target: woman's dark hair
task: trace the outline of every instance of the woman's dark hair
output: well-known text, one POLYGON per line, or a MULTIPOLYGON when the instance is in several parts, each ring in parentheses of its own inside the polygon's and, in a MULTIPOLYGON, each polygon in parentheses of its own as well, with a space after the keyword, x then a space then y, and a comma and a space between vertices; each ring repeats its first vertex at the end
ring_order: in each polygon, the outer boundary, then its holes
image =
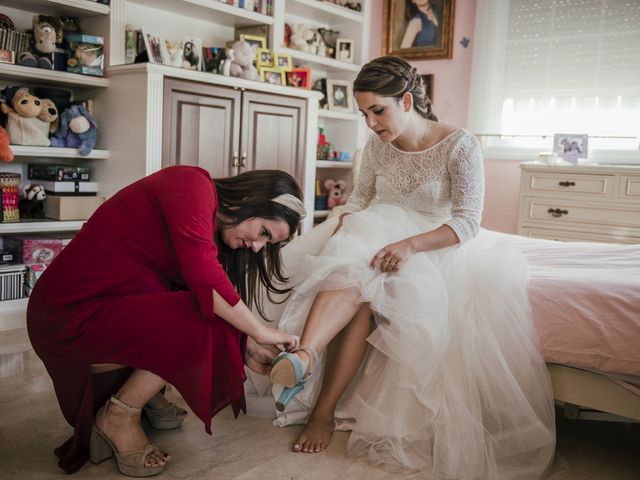
MULTIPOLYGON (((418 8, 412 0, 405 0, 405 17, 407 21, 409 21, 414 17, 419 14, 420 10, 418 8)), ((431 5, 432 10, 433 9, 433 5, 431 5)))
MULTIPOLYGON (((218 223, 222 229, 237 225, 245 220, 257 217, 275 220, 285 220, 289 226, 292 237, 301 219, 300 215, 293 210, 270 200, 282 194, 290 194, 302 200, 301 190, 294 178, 286 172, 275 170, 254 170, 232 177, 213 180, 218 195, 218 213, 228 220, 223 221, 218 218, 218 223)), ((263 299, 257 281, 266 287, 267 299, 273 303, 272 294, 287 294, 291 289, 277 287, 274 282, 282 284, 289 280, 283 275, 280 251, 281 245, 268 243, 257 253, 248 248, 232 249, 224 243, 218 230, 215 239, 220 254, 220 262, 243 301, 250 307, 254 303, 261 316, 265 317, 263 309, 263 299)))
POLYGON ((422 78, 415 68, 399 57, 391 56, 383 56, 373 60, 363 66, 354 83, 354 92, 371 92, 377 95, 388 97, 394 97, 400 100, 405 93, 410 92, 413 97, 413 105, 416 112, 424 118, 437 122, 438 120, 432 109, 432 103, 426 93, 426 88, 422 78))

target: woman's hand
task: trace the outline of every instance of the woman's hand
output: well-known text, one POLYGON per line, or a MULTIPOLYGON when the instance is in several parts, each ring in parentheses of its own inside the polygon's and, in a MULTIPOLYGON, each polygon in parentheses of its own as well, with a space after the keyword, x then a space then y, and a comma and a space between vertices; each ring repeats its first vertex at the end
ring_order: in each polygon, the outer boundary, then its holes
POLYGON ((245 365, 253 371, 262 375, 268 375, 271 369, 271 365, 280 351, 279 349, 272 345, 260 345, 252 337, 247 337, 247 340, 245 356, 245 365))
POLYGON ((373 269, 378 268, 383 272, 395 272, 399 270, 410 256, 415 253, 411 244, 410 239, 404 239, 402 241, 390 244, 381 249, 373 258, 370 263, 370 268, 373 269))
POLYGON ((257 333, 253 335, 251 335, 257 343, 264 345, 284 345, 287 351, 294 351, 299 348, 300 338, 296 335, 290 334, 278 329, 274 329, 261 325, 257 333))

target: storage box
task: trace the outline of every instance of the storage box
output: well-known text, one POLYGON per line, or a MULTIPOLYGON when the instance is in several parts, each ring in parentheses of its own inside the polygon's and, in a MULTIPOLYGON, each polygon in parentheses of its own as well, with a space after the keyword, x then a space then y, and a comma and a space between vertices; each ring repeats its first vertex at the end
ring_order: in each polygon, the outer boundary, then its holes
POLYGON ((92 35, 76 34, 70 34, 66 36, 69 47, 67 65, 67 72, 77 73, 100 76, 103 76, 103 66, 104 56, 103 47, 104 41, 102 37, 92 35))
POLYGON ((87 220, 99 206, 104 202, 105 198, 98 196, 62 196, 49 194, 44 201, 44 211, 46 217, 58 220, 87 220))
POLYGON ((63 240, 59 238, 51 238, 33 235, 31 236, 4 236, 3 243, 5 249, 13 253, 15 259, 27 265, 49 263, 61 252, 64 245, 63 240))
POLYGON ((24 278, 26 270, 26 265, 9 265, 0 267, 0 301, 17 299, 25 297, 24 278))

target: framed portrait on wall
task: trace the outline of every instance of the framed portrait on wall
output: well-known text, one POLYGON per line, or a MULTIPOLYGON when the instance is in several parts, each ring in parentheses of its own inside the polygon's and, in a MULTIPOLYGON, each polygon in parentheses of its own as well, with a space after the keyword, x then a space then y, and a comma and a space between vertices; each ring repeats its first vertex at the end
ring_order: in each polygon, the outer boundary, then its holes
POLYGON ((383 53, 409 59, 443 59, 452 58, 455 9, 455 0, 427 0, 419 4, 413 0, 384 0, 383 31, 383 53))

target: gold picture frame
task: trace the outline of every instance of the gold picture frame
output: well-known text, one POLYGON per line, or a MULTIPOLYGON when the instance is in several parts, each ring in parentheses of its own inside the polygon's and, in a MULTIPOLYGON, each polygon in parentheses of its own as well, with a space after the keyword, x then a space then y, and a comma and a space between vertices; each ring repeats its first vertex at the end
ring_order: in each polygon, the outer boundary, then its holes
POLYGON ((393 55, 408 59, 447 59, 452 58, 455 10, 455 0, 430 0, 422 10, 410 0, 385 0, 383 18, 383 54, 393 55))

